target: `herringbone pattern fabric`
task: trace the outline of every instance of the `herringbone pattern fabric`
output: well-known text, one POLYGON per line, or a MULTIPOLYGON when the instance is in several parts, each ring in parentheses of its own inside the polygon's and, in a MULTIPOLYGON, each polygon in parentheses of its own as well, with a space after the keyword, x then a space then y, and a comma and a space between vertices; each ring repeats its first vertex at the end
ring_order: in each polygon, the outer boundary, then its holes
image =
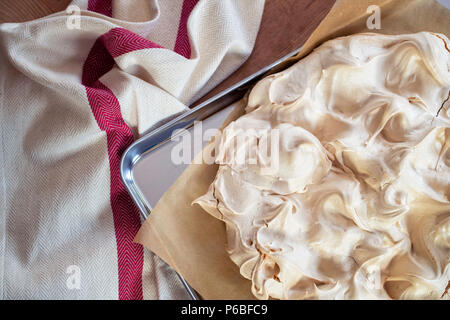
POLYGON ((156 257, 132 241, 141 224, 139 213, 120 180, 119 165, 124 150, 141 134, 161 124, 169 117, 185 111, 188 104, 216 85, 239 66, 249 56, 255 40, 264 4, 264 0, 179 0, 173 1, 77 0, 72 3, 80 8, 80 17, 69 16, 64 12, 26 23, 0 25, 0 160, 2 164, 0 173, 0 299, 155 299, 188 298, 175 273, 156 257), (68 19, 79 18, 79 28, 68 27, 68 19))

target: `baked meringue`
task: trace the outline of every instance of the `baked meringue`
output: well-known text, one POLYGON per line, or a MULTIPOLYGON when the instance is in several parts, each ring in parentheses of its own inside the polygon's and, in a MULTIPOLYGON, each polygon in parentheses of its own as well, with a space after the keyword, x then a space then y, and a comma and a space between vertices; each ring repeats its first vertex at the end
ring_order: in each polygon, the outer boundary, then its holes
POLYGON ((252 281, 252 293, 260 299, 449 299, 446 291, 450 278, 450 64, 449 41, 445 35, 423 32, 403 35, 358 34, 328 41, 290 68, 261 80, 249 93, 246 114, 229 124, 215 140, 218 173, 206 194, 194 201, 210 214, 225 222, 229 255, 244 277, 252 281), (244 133, 246 137, 236 145, 235 138, 244 133), (277 154, 275 166, 268 156, 277 154), (263 153, 259 147, 264 142, 268 146, 263 153))

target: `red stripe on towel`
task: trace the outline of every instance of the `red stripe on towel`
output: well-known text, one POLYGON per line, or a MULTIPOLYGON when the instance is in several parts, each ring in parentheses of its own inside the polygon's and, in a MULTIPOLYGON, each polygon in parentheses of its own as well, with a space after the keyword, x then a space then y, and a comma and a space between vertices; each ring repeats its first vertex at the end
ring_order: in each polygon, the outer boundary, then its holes
POLYGON ((86 93, 91 109, 100 129, 106 132, 107 138, 108 155, 110 168, 110 200, 113 216, 117 247, 118 261, 119 300, 139 299, 143 298, 142 288, 143 246, 132 242, 140 227, 140 216, 138 210, 124 186, 120 178, 120 173, 119 169, 121 157, 126 148, 133 142, 133 133, 123 120, 118 99, 114 95, 111 90, 99 81, 100 77, 111 70, 114 65, 114 58, 122 54, 136 50, 148 48, 158 48, 159 46, 125 29, 115 28, 99 37, 93 45, 83 66, 82 83, 86 88, 86 93))
POLYGON ((89 0, 88 3, 88 10, 91 11, 99 13, 109 17, 112 17, 112 0, 89 0))
POLYGON ((187 58, 191 58, 191 50, 188 33, 187 26, 188 19, 192 11, 199 0, 184 0, 183 2, 181 15, 180 18, 177 36, 174 51, 183 56, 187 58))
POLYGON ((102 41, 109 53, 113 58, 117 57, 123 54, 138 50, 154 48, 163 48, 163 47, 151 41, 132 32, 122 28, 114 28, 107 33, 102 36, 102 41))

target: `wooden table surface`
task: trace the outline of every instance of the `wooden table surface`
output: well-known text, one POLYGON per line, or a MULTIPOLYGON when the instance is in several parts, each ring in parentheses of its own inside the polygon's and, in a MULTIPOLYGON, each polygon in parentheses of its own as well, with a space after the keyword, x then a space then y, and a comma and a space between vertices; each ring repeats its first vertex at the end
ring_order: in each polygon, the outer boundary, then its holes
POLYGON ((266 0, 266 2, 260 27, 253 52, 247 61, 236 71, 228 78, 211 91, 199 101, 204 101, 250 75, 267 66, 300 47, 328 13, 336 0, 266 0))
MULTIPOLYGON (((266 0, 262 21, 253 52, 247 61, 240 68, 203 98, 203 100, 223 90, 300 47, 330 10, 336 0, 266 0)), ((38 18, 64 10, 72 0, 16 0, 14 1, 0 1, 0 22, 21 22, 38 18)))

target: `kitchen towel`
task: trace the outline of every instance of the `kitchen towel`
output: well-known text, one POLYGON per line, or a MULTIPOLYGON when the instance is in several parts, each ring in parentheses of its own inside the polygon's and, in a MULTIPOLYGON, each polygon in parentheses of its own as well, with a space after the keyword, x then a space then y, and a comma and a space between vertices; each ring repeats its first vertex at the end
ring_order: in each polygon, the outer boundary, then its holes
POLYGON ((176 274, 159 259, 133 240, 141 224, 139 213, 120 180, 119 165, 122 153, 138 137, 186 110, 187 106, 206 93, 240 66, 251 53, 262 15, 265 0, 76 0, 64 11, 34 21, 0 24, 0 299, 165 299, 189 298, 176 274))

